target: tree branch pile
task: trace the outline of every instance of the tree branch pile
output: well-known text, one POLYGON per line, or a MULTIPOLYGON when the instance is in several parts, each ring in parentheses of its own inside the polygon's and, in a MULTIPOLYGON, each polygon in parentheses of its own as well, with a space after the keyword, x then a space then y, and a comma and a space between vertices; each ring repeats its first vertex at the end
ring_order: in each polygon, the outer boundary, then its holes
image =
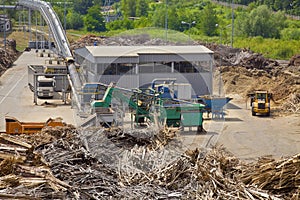
POLYGON ((4 47, 0 47, 0 76, 11 66, 18 56, 16 48, 16 41, 14 40, 7 40, 7 46, 5 50, 4 47))
MULTIPOLYGON (((84 47, 85 46, 94 46, 95 44, 101 46, 101 45, 116 46, 130 46, 139 45, 143 46, 160 45, 165 45, 166 41, 165 40, 157 38, 151 38, 150 35, 146 34, 128 35, 122 35, 115 37, 103 37, 90 34, 84 36, 78 40, 72 43, 70 48, 73 50, 84 47)), ((169 41, 167 41, 168 46, 169 45, 175 45, 176 43, 169 41)))
POLYGON ((289 66, 300 66, 300 54, 296 54, 298 55, 295 55, 291 58, 289 62, 289 66))
POLYGON ((282 194, 287 193, 291 194, 287 199, 299 199, 300 191, 300 153, 292 157, 278 160, 277 161, 273 159, 269 158, 265 158, 261 159, 256 163, 252 165, 247 166, 243 171, 240 176, 241 180, 248 185, 253 185, 261 189, 269 191, 274 194, 282 194))
POLYGON ((166 129, 158 131, 140 130, 128 131, 117 129, 91 129, 81 130, 70 127, 45 128, 41 133, 30 135, 0 135, 0 199, 99 199, 222 199, 297 199, 299 194, 299 169, 300 155, 277 161, 271 159, 261 159, 258 163, 245 164, 220 147, 209 149, 184 150, 173 129, 166 129))
POLYGON ((287 100, 285 102, 282 107, 284 108, 282 109, 288 112, 295 113, 300 113, 300 94, 293 93, 295 94, 291 94, 287 100))

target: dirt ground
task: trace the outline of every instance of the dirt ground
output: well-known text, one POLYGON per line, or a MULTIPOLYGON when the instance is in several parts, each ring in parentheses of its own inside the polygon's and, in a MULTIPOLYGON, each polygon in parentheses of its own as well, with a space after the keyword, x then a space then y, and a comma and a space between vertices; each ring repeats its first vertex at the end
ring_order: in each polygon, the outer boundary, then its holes
MULTIPOLYGON (((221 48, 212 45, 211 49, 215 51, 216 61, 221 59, 221 63, 216 63, 215 81, 217 85, 221 73, 223 87, 221 88, 222 94, 233 98, 225 110, 226 114, 225 119, 208 119, 203 122, 208 133, 187 135, 190 143, 189 150, 182 152, 177 152, 182 142, 172 138, 177 135, 171 131, 160 135, 154 135, 152 142, 147 138, 140 138, 141 132, 137 132, 137 139, 130 134, 118 129, 107 132, 100 128, 83 131, 72 127, 65 127, 45 130, 32 136, 28 135, 8 136, 1 134, 1 160, 0 167, 1 171, 0 198, 19 199, 29 198, 34 199, 136 199, 140 198, 151 199, 258 199, 299 199, 299 156, 300 148, 299 79, 300 71, 297 62, 282 62, 265 59, 261 55, 241 50, 221 48), (251 111, 246 97, 248 92, 257 89, 270 90, 274 95, 275 102, 272 103, 272 112, 270 117, 251 116, 251 111), (224 146, 226 151, 222 149, 206 148, 218 144, 224 146), (270 155, 279 159, 275 160, 269 158, 257 158, 265 155, 270 155), (247 165, 235 157, 245 161, 258 161, 247 165), (284 160, 278 157, 295 155, 284 160)), ((13 88, 7 87, 3 96, 9 98, 6 103, 3 97, 1 101, 7 106, 1 107, 1 112, 5 113, 9 103, 18 103, 20 98, 11 98, 9 94, 15 88, 19 89, 16 94, 25 88, 13 86, 13 88)), ((24 75, 15 65, 14 68, 21 73, 19 82, 26 82, 24 75)), ((11 73, 11 81, 16 79, 11 73)), ((116 40, 109 40, 116 44, 116 40)), ((131 41, 132 37, 125 41, 131 41)), ((17 72, 12 74, 18 76, 17 72)))
MULTIPOLYGON (((252 161, 260 156, 271 155, 277 158, 297 154, 300 150, 300 66, 298 62, 294 62, 296 57, 293 58, 289 61, 277 61, 264 58, 260 55, 242 51, 235 54, 235 58, 224 53, 222 62, 226 65, 221 67, 218 66, 215 78, 215 82, 219 82, 221 71, 222 85, 222 91, 225 96, 234 98, 227 107, 226 114, 226 119, 223 125, 222 133, 218 138, 217 143, 223 145, 231 152, 238 157, 245 160, 252 161), (271 101, 271 117, 257 116, 251 116, 250 100, 246 95, 256 90, 266 90, 272 93, 274 101, 271 101)), ((217 88, 219 84, 215 84, 217 88)))
MULTIPOLYGON (((214 44, 204 44, 209 48, 215 52, 215 87, 217 92, 221 71, 222 85, 222 94, 233 98, 226 111, 226 121, 219 123, 209 123, 210 128, 210 132, 219 132, 219 135, 215 135, 208 141, 204 140, 202 145, 215 144, 222 144, 238 157, 245 159, 253 159, 260 156, 269 154, 277 157, 294 154, 300 152, 299 146, 300 112, 300 58, 296 55, 288 61, 278 61, 265 58, 261 55, 244 49, 235 49, 214 44), (258 89, 267 90, 273 93, 274 101, 271 106, 272 112, 271 117, 267 118, 258 116, 252 117, 249 106, 246 102, 248 93, 258 89), (292 144, 293 148, 289 148, 292 144)), ((71 44, 71 48, 77 48, 83 45, 92 45, 96 40, 99 45, 129 45, 133 44, 138 45, 144 44, 151 45, 157 45, 163 42, 143 35, 135 37, 115 38, 104 38, 91 35, 87 35, 80 40, 71 44)), ((12 49, 15 49, 15 43, 11 42, 12 49)), ((197 146, 199 142, 194 142, 192 146, 197 146)), ((14 60, 13 55, 8 58, 14 60)), ((195 45, 200 44, 195 41, 195 45)))
POLYGON ((262 156, 270 155, 277 158, 294 155, 300 152, 300 118, 299 114, 291 114, 283 116, 276 116, 277 113, 269 117, 261 116, 252 116, 248 101, 247 105, 242 99, 238 100, 236 99, 227 105, 225 121, 221 132, 218 137, 217 144, 222 145, 236 156, 247 161, 252 161, 262 156))

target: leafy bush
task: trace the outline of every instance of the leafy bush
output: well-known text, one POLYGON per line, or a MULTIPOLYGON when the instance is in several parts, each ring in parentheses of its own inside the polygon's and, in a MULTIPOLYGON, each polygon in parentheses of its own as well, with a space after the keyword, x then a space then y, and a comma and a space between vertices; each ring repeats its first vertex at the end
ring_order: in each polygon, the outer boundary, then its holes
POLYGON ((100 7, 98 6, 93 6, 88 9, 88 13, 85 15, 84 19, 84 23, 86 30, 91 32, 95 31, 99 32, 107 30, 106 29, 103 16, 102 15, 100 11, 100 7))
POLYGON ((123 20, 117 20, 110 22, 106 24, 106 28, 109 30, 126 30, 133 29, 134 27, 134 22, 133 20, 125 19, 123 20))
POLYGON ((234 47, 242 48, 246 48, 251 50, 255 52, 261 53, 266 57, 276 59, 282 59, 287 60, 289 59, 298 52, 300 52, 300 41, 298 40, 291 40, 269 39, 265 39, 261 37, 238 38, 236 36, 234 44, 234 47))
POLYGON ((280 34, 281 34, 281 38, 284 40, 300 40, 300 28, 297 29, 293 28, 285 28, 287 29, 283 29, 280 34))
POLYGON ((256 36, 261 36, 265 38, 279 38, 280 36, 280 31, 284 26, 285 18, 283 14, 279 12, 274 14, 269 10, 267 6, 263 5, 264 6, 259 6, 258 8, 254 9, 249 13, 244 13, 239 16, 238 15, 237 24, 237 34, 241 36, 251 37, 256 36))
POLYGON ((292 57, 294 54, 294 52, 292 48, 285 46, 284 46, 280 48, 275 50, 274 56, 279 59, 286 59, 292 57))
POLYGON ((82 28, 84 26, 84 22, 82 17, 79 13, 73 12, 69 12, 66 17, 67 24, 67 28, 70 29, 78 30, 82 28))

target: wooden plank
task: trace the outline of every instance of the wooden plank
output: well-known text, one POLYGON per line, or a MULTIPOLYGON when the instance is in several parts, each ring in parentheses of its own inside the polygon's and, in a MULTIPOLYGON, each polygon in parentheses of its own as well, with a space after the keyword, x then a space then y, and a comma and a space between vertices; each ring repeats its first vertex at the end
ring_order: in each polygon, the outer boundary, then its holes
POLYGON ((24 147, 29 148, 29 149, 32 148, 32 145, 29 144, 20 140, 20 137, 18 140, 16 137, 9 135, 5 134, 1 134, 0 137, 2 139, 8 141, 12 143, 17 144, 24 147))

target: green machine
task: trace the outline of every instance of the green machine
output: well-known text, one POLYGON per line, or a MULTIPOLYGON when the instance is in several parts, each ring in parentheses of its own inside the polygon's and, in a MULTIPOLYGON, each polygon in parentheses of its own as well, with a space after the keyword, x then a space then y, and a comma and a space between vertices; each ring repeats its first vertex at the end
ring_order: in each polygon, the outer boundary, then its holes
POLYGON ((161 121, 165 120, 166 125, 170 127, 181 127, 182 129, 185 127, 197 127, 197 131, 199 132, 203 132, 203 111, 205 107, 205 105, 199 103, 195 103, 173 99, 160 99, 158 104, 160 112, 160 119, 161 121))
POLYGON ((95 100, 91 102, 91 107, 94 112, 99 113, 103 112, 107 109, 111 107, 112 99, 114 98, 121 102, 126 103, 134 117, 134 122, 141 124, 149 120, 153 122, 155 121, 155 117, 157 116, 160 123, 169 127, 197 127, 198 132, 203 132, 203 113, 205 105, 177 99, 171 96, 167 87, 165 87, 161 90, 157 91, 153 89, 149 88, 145 89, 138 89, 128 90, 121 88, 117 87, 116 88, 114 84, 110 84, 107 88, 103 97, 101 100, 95 100), (126 96, 125 93, 130 95, 130 97, 126 96))
POLYGON ((195 103, 188 101, 178 99, 176 93, 172 89, 172 85, 177 79, 167 78, 168 79, 161 78, 163 79, 154 79, 151 84, 151 88, 158 94, 157 102, 155 105, 157 111, 158 109, 160 114, 159 117, 160 121, 164 121, 165 124, 170 127, 179 127, 183 129, 186 127, 197 127, 197 132, 203 132, 203 114, 205 105, 200 103, 195 103))
POLYGON ((102 99, 98 100, 92 100, 91 105, 92 113, 96 113, 100 114, 105 112, 107 111, 105 110, 110 108, 112 103, 112 99, 115 99, 120 102, 124 103, 128 105, 129 109, 134 117, 134 121, 141 124, 146 122, 148 118, 150 121, 150 110, 151 106, 154 102, 155 96, 153 93, 149 92, 149 89, 143 89, 145 90, 139 89, 128 90, 126 89, 117 87, 116 88, 114 84, 110 84, 107 88, 104 94, 102 99), (127 97, 129 93, 130 97, 127 97))

